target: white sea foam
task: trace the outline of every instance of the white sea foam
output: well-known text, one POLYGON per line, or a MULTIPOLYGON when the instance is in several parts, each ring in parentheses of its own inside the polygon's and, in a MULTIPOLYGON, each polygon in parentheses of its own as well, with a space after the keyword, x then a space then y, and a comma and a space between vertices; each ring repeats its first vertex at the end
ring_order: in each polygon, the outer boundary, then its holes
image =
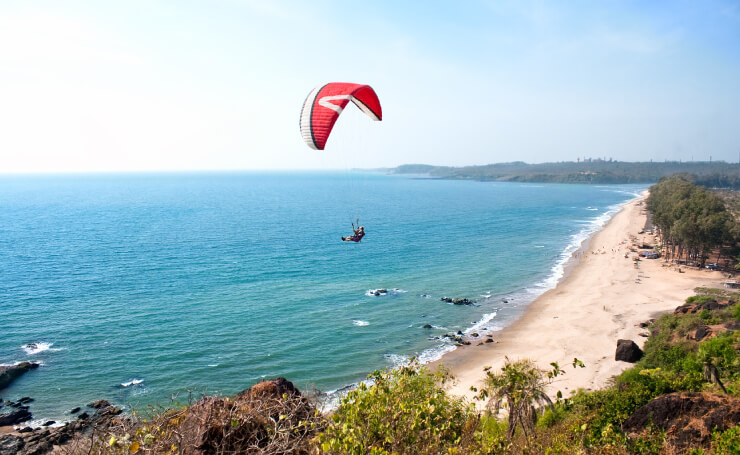
POLYGON ((123 387, 128 387, 134 385, 134 386, 143 383, 144 380, 142 379, 133 378, 131 381, 119 384, 123 387))
POLYGON ((353 320, 352 323, 356 326, 368 326, 370 323, 367 321, 357 320, 353 320))
POLYGON ((27 427, 34 428, 56 428, 64 426, 68 421, 55 421, 55 423, 51 425, 44 427, 43 424, 51 420, 49 419, 33 419, 35 420, 28 421, 18 425, 14 425, 13 428, 17 430, 27 427))
POLYGON ((35 343, 29 343, 25 345, 21 346, 21 347, 27 354, 32 355, 47 351, 60 351, 62 348, 52 348, 54 343, 39 342, 35 343))
POLYGON ((398 294, 405 293, 409 291, 397 288, 379 288, 377 289, 370 289, 365 292, 365 296, 378 296, 398 294))
POLYGON ((209 364, 206 366, 211 367, 216 367, 220 365, 218 364, 209 364))
MULTIPOLYGON (((584 222, 583 227, 579 232, 571 236, 571 240, 564 250, 563 250, 558 259, 551 269, 551 274, 544 279, 527 290, 529 294, 533 297, 532 300, 547 291, 555 287, 564 275, 565 267, 572 256, 590 236, 599 230, 620 210, 622 206, 630 201, 625 202, 608 207, 606 211, 595 218, 584 222)), ((635 197, 640 197, 638 193, 635 197)))

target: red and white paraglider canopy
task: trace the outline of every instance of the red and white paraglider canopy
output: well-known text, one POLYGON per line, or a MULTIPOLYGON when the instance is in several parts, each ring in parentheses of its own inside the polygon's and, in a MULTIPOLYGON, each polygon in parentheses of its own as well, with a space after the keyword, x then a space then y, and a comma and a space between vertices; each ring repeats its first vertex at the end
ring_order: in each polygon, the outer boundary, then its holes
POLYGON ((362 111, 376 121, 382 120, 382 110, 377 95, 369 85, 333 82, 316 88, 309 93, 303 106, 300 121, 300 128, 302 136, 307 145, 316 150, 323 150, 330 134, 339 116, 350 100, 362 111))

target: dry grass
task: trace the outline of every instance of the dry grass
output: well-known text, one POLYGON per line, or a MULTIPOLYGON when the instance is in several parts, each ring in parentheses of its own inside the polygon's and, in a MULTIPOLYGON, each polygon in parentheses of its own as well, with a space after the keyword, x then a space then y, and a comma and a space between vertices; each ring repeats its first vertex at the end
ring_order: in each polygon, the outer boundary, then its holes
POLYGON ((281 454, 308 455, 311 450, 311 439, 324 427, 324 418, 310 400, 300 394, 290 382, 279 379, 258 384, 233 397, 226 398, 207 396, 187 407, 159 412, 151 419, 116 419, 109 427, 77 439, 59 449, 57 453, 120 454, 138 453, 143 454, 281 454))

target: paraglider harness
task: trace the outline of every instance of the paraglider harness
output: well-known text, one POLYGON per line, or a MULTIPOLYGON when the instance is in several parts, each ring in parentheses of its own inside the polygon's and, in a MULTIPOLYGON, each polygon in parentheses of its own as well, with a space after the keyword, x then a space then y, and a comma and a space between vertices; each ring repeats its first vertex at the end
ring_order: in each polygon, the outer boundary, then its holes
POLYGON ((346 237, 342 237, 343 242, 344 241, 351 241, 357 243, 361 241, 365 234, 364 229, 360 229, 359 223, 359 219, 356 220, 357 224, 356 228, 354 223, 353 221, 352 226, 354 234, 353 236, 346 237))

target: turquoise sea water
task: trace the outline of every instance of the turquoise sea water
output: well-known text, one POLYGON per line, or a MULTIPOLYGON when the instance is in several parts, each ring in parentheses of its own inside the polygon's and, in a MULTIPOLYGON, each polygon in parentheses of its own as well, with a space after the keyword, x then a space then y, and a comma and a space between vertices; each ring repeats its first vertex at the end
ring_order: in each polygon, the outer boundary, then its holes
POLYGON ((0 176, 0 365, 29 360, 44 364, 0 393, 3 398, 35 397, 31 409, 36 419, 64 419, 68 409, 102 398, 125 406, 167 405, 175 393, 185 402, 188 391, 233 394, 266 377, 285 376, 300 386, 330 391, 361 380, 374 369, 394 365, 414 354, 428 360, 452 348, 435 337, 457 330, 498 330, 516 317, 531 300, 557 282, 566 259, 584 238, 603 224, 618 205, 636 196, 643 186, 542 185, 421 179, 360 173, 209 173, 191 174, 0 176), (360 244, 341 243, 357 216, 368 234, 360 244), (439 301, 442 296, 474 298, 477 306, 456 306, 439 301), (373 296, 368 290, 388 288, 387 295, 373 296))

